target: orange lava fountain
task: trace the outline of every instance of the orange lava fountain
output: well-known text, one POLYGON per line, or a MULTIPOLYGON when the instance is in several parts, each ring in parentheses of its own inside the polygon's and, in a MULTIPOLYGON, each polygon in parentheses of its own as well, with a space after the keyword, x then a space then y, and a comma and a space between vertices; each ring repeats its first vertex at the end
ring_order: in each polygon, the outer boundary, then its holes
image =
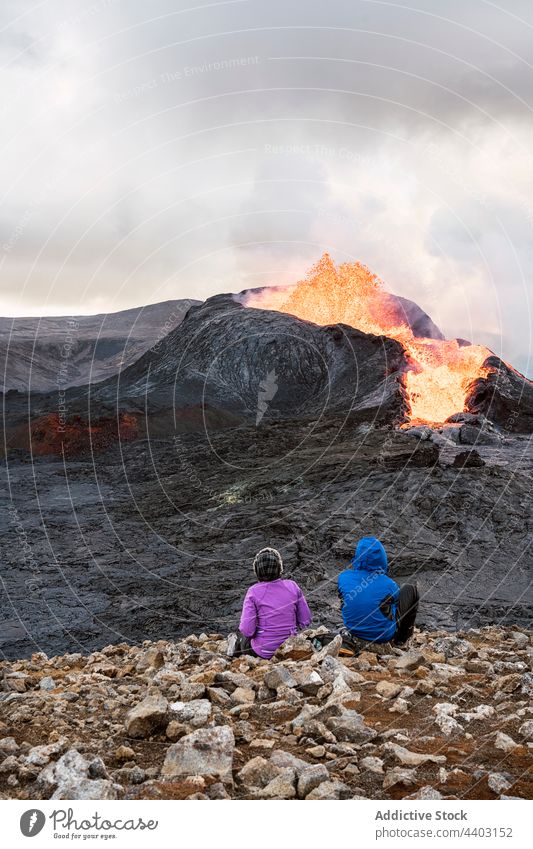
POLYGON ((462 345, 455 340, 441 340, 415 337, 400 303, 384 290, 381 280, 361 263, 343 263, 337 267, 326 252, 302 282, 283 290, 267 289, 247 299, 247 306, 278 310, 321 325, 344 323, 367 333, 388 336, 399 341, 409 355, 411 368, 404 374, 410 409, 409 417, 412 422, 439 424, 455 413, 464 411, 468 387, 477 378, 487 374, 481 365, 491 353, 485 346, 462 345))

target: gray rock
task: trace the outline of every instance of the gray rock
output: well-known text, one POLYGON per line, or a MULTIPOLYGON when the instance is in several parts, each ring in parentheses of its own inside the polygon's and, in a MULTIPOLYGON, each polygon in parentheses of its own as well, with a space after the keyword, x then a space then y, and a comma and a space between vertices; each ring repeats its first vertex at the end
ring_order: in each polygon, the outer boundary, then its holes
POLYGON ((210 701, 206 699, 200 699, 187 702, 178 701, 170 703, 169 708, 169 716, 173 719, 181 723, 186 723, 195 728, 205 726, 211 717, 212 707, 210 701))
POLYGON ((384 773, 383 765, 383 761, 381 758, 373 756, 369 756, 362 758, 359 762, 359 769, 367 771, 380 775, 384 773))
POLYGON ((306 670, 296 675, 297 685, 298 690, 305 695, 310 696, 315 696, 323 685, 325 683, 316 670, 306 670))
POLYGON ((418 790, 414 793, 405 798, 411 799, 432 800, 438 800, 444 798, 442 794, 437 790, 433 787, 429 785, 425 785, 418 790))
POLYGON ((466 657, 474 652, 474 646, 468 641, 455 636, 451 635, 449 636, 437 638, 433 642, 433 646, 435 651, 443 653, 447 659, 451 657, 466 657))
POLYGON ((122 787, 109 780, 100 779, 96 780, 92 780, 87 778, 80 778, 78 779, 72 779, 61 783, 51 797, 51 799, 62 800, 115 800, 121 797, 122 791, 122 787))
POLYGON ((224 688, 230 694, 239 687, 245 689, 257 689, 257 685, 255 681, 247 675, 230 671, 216 672, 215 679, 215 684, 224 688))
POLYGON ((5 737, 0 740, 0 751, 5 755, 9 755, 14 754, 18 752, 20 747, 16 742, 15 737, 5 737))
POLYGON ((306 796, 306 800, 329 800, 348 799, 352 797, 352 792, 346 784, 338 781, 325 781, 320 784, 306 796))
POLYGON ((384 746, 384 751, 393 755, 402 765, 409 766, 418 766, 429 762, 430 763, 442 764, 446 762, 447 758, 443 755, 437 755, 413 752, 400 745, 388 741, 384 746))
POLYGON ((332 641, 326 644, 313 658, 313 664, 321 664, 326 657, 337 657, 342 645, 342 636, 339 634, 334 637, 332 641))
POLYGON ((42 678, 39 682, 39 686, 41 690, 47 691, 51 691, 55 689, 57 685, 54 679, 50 675, 42 678))
POLYGON ((50 792, 60 785, 73 785, 83 778, 88 778, 89 763, 83 755, 78 752, 76 748, 71 748, 56 762, 49 763, 37 776, 37 786, 45 792, 50 792))
POLYGON ((507 753, 511 752, 520 745, 514 741, 510 736, 500 731, 495 734, 494 740, 494 744, 495 748, 507 753))
POLYGON ((281 664, 276 664, 265 673, 264 682, 269 688, 277 691, 280 687, 284 686, 289 688, 293 688, 297 686, 297 681, 289 670, 281 664))
POLYGON ((19 769, 19 761, 14 755, 10 755, 3 759, 0 764, 0 774, 4 775, 8 775, 12 773, 18 773, 19 769))
POLYGON ((232 781, 232 768, 235 743, 233 731, 229 726, 218 726, 207 728, 202 728, 182 738, 176 743, 170 746, 166 754, 161 774, 163 778, 169 779, 181 776, 187 776, 198 775, 203 776, 212 775, 225 782, 232 781))
POLYGON ((511 633, 511 637, 520 649, 526 648, 529 644, 529 636, 522 632, 517 631, 511 633))
POLYGON ((320 763, 315 765, 311 765, 306 768, 301 770, 298 775, 297 788, 297 794, 299 799, 304 799, 316 788, 324 781, 329 781, 329 774, 327 768, 320 763))
POLYGON ((533 672, 527 672, 522 676, 520 684, 520 688, 522 693, 528 696, 533 696, 533 672))
POLYGON ((344 710, 340 716, 334 716, 327 719, 325 723, 327 727, 335 736, 338 741, 345 742, 362 743, 367 742, 373 739, 377 736, 377 732, 366 725, 362 716, 354 710, 344 710))
POLYGON ((179 686, 179 694, 180 700, 185 702, 200 699, 205 695, 206 689, 204 684, 196 682, 192 682, 186 681, 179 686))
POLYGON ((413 669, 424 663, 423 655, 415 650, 411 650, 395 658, 389 662, 389 667, 400 671, 413 669))
POLYGON ((497 795, 499 795, 510 788, 511 784, 503 774, 499 773, 492 773, 488 775, 488 785, 491 790, 497 795))
POLYGON ((274 750, 271 754, 270 759, 271 763, 282 769, 287 768, 291 768, 298 774, 303 770, 307 769, 311 765, 307 762, 283 750, 274 750))
POLYGON ((409 769, 401 767, 394 767, 386 772, 383 782, 383 789, 386 790, 397 784, 402 784, 406 786, 411 786, 416 783, 416 769, 409 769))
POLYGON ((108 779, 109 777, 106 766, 101 757, 95 756, 88 764, 88 773, 90 778, 97 779, 97 778, 108 779))
POLYGON ((522 723, 519 729, 519 733, 521 737, 528 741, 533 740, 533 720, 527 720, 522 723))
POLYGON ((295 780, 295 771, 290 768, 285 768, 263 788, 257 793, 257 797, 261 799, 291 799, 296 797, 295 780))
POLYGON ((146 779, 147 776, 145 771, 138 766, 136 766, 129 768, 123 768, 113 772, 112 777, 115 782, 121 785, 126 785, 131 784, 135 785, 143 783, 146 779))
POLYGON ((56 742, 50 744, 33 747, 24 758, 25 765, 35 765, 41 767, 45 767, 53 757, 64 752, 68 745, 67 738, 63 737, 56 742))
POLYGON ((325 657, 320 666, 320 674, 326 683, 333 683, 337 682, 340 677, 349 690, 355 689, 366 680, 358 673, 351 670, 337 657, 330 654, 325 657))

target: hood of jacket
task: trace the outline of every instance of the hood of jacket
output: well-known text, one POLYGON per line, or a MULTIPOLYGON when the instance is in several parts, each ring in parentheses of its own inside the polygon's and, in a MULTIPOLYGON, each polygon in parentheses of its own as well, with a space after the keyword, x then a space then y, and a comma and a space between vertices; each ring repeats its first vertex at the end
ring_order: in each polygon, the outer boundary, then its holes
POLYGON ((352 568, 371 572, 377 572, 388 573, 388 560, 386 552, 382 544, 376 537, 363 537, 358 543, 352 561, 352 568))

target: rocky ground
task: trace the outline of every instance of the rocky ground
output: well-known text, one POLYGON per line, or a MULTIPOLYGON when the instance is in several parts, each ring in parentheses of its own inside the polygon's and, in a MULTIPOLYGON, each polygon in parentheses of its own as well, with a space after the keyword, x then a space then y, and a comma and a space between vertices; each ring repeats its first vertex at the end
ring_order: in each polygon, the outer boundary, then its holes
POLYGON ((38 652, 29 659, 3 663, 0 702, 0 791, 2 798, 107 799, 337 799, 360 798, 468 799, 532 798, 533 683, 531 633, 523 629, 492 626, 453 635, 443 632, 416 632, 409 648, 371 647, 352 658, 338 657, 340 637, 320 652, 314 651, 305 633, 285 642, 271 662, 254 658, 227 659, 225 638, 216 634, 201 634, 173 642, 110 645, 85 657, 79 653, 50 657, 38 652))

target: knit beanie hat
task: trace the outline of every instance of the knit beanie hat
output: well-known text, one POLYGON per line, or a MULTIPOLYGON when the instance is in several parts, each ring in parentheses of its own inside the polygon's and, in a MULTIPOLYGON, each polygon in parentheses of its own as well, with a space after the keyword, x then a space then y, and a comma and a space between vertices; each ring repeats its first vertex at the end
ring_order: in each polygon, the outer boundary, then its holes
POLYGON ((283 562, 280 554, 275 548, 266 547, 259 551, 254 558, 253 565, 254 570, 259 581, 265 582, 275 580, 279 578, 283 571, 283 562))

